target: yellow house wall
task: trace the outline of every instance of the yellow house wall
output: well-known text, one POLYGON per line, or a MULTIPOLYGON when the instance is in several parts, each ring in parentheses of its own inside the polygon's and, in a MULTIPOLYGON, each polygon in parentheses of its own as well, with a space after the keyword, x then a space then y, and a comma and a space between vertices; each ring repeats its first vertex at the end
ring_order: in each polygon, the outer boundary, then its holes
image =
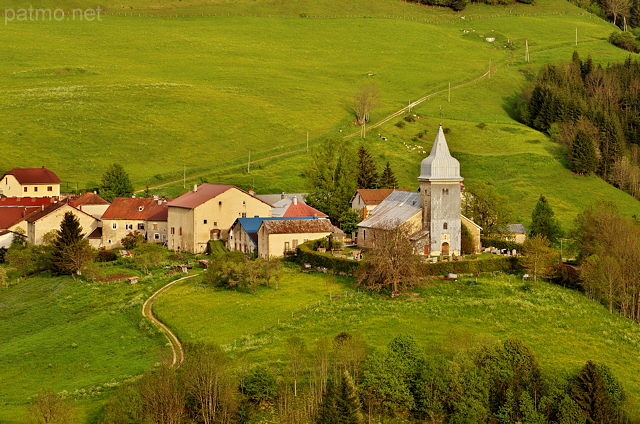
POLYGON ((28 223, 27 238, 28 241, 33 244, 42 244, 42 238, 47 232, 58 230, 66 212, 72 212, 78 219, 82 228, 82 232, 87 236, 97 228, 99 223, 95 218, 79 211, 67 204, 44 217, 32 223, 28 223))
POLYGON ((481 248, 481 233, 480 228, 475 225, 470 220, 463 216, 461 216, 461 220, 462 224, 468 228, 474 239, 474 243, 475 253, 480 252, 481 248))
POLYGON ((194 210, 192 209, 179 208, 170 206, 168 209, 168 248, 175 250, 180 250, 193 251, 193 229, 194 223, 193 214, 194 210), (182 229, 182 235, 180 235, 180 229, 182 229), (189 245, 186 241, 190 241, 189 245))
POLYGON ((107 249, 122 248, 121 239, 123 238, 131 232, 139 231, 140 233, 145 234, 146 228, 146 221, 142 220, 130 220, 108 219, 102 221, 102 244, 107 249), (138 230, 138 224, 145 224, 145 230, 138 230), (127 225, 132 225, 132 229, 127 229, 127 225), (112 228, 114 223, 116 224, 116 229, 112 228))
POLYGON ((284 253, 285 243, 289 242, 289 249, 294 250, 295 248, 293 242, 296 239, 299 245, 308 240, 315 240, 327 237, 331 232, 313 233, 279 234, 271 234, 267 235, 265 231, 262 232, 263 237, 259 237, 259 255, 264 258, 275 257, 283 257, 284 253))
POLYGON ((21 185, 13 175, 6 175, 0 182, 0 190, 2 190, 2 194, 7 197, 60 197, 60 184, 31 184, 21 185), (50 186, 52 191, 47 191, 50 186))
POLYGON ((108 209, 109 205, 80 205, 79 209, 84 212, 88 214, 93 216, 98 219, 101 219, 106 210, 108 209))
MULTIPOLYGON (((376 235, 384 229, 364 228, 362 227, 358 229, 358 239, 357 244, 359 249, 369 249, 373 248, 373 245, 376 235)), ((420 211, 413 216, 408 220, 401 224, 402 228, 406 230, 409 235, 413 234, 421 230, 422 222, 422 212, 420 211)))
POLYGON ((168 226, 167 221, 147 221, 146 225, 146 229, 147 241, 151 243, 163 243, 163 235, 168 242, 168 226), (155 239, 155 234, 159 234, 159 239, 155 239))

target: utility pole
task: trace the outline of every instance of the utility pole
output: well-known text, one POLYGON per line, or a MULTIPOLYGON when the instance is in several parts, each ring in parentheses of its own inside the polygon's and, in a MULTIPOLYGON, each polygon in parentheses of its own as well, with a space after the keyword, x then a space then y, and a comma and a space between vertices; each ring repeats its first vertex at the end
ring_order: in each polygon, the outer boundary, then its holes
POLYGON ((183 188, 186 188, 186 165, 184 165, 183 168, 183 188))
POLYGON ((448 87, 448 101, 450 104, 451 92, 451 84, 449 80, 448 87))
POLYGON ((309 150, 309 131, 307 131, 306 146, 306 151, 308 154, 309 150))
POLYGON ((578 44, 578 29, 576 26, 575 39, 575 46, 579 45, 578 44))
POLYGON ((528 39, 526 39, 525 42, 525 60, 528 64, 530 60, 529 53, 528 39))
POLYGON ((249 149, 248 160, 247 169, 247 173, 250 173, 250 151, 249 149))

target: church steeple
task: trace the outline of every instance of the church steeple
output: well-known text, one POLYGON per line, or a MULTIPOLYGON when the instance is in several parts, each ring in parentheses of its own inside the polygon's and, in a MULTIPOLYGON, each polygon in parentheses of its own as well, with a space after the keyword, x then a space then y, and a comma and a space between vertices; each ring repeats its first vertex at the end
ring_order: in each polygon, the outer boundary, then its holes
POLYGON ((429 156, 422 161, 421 166, 421 173, 417 180, 421 181, 446 180, 462 180, 460 173, 460 164, 450 153, 443 130, 442 125, 440 125, 438 132, 429 156))

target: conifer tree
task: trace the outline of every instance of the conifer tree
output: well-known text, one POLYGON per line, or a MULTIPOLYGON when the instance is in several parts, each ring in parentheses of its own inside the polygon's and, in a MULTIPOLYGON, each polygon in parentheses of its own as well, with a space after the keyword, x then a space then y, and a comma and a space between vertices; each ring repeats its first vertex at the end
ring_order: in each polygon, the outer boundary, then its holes
POLYGON ((88 241, 84 237, 78 218, 72 212, 67 212, 64 216, 59 229, 54 243, 52 255, 52 270, 55 274, 59 275, 79 273, 84 264, 92 259, 93 253, 88 241))
POLYGON ((569 155, 569 164, 572 171, 579 174, 587 175, 596 171, 598 164, 598 160, 595 147, 588 133, 579 129, 573 141, 569 155))
POLYGON ((134 191, 134 189, 128 175, 122 166, 118 163, 114 163, 106 170, 102 177, 100 188, 100 195, 106 200, 110 202, 117 197, 131 197, 134 191))
POLYGON ((328 382, 327 390, 321 404, 319 413, 316 424, 361 424, 363 420, 361 409, 361 405, 358 397, 356 387, 348 371, 344 370, 341 374, 338 382, 328 382))
POLYGON ((556 241, 561 236, 562 232, 559 221, 555 217, 555 215, 545 196, 541 195, 532 213, 532 222, 530 234, 532 235, 540 235, 547 238, 552 243, 556 241))
POLYGON ((387 162, 384 170, 380 178, 380 188, 395 189, 398 185, 397 180, 394 173, 391 168, 389 162, 387 162))
POLYGON ((358 171, 357 178, 358 188, 367 189, 373 189, 378 187, 378 175, 375 163, 371 155, 364 146, 360 146, 358 150, 358 161, 357 165, 358 171))

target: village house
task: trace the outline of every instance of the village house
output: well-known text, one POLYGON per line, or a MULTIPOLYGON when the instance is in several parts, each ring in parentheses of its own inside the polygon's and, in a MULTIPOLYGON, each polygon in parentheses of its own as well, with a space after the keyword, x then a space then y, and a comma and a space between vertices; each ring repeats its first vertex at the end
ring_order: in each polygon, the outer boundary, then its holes
POLYGON ((395 190, 393 189, 357 189, 350 201, 353 211, 361 211, 362 214, 361 219, 366 219, 375 208, 395 190))
POLYGON ((300 200, 305 201, 306 199, 307 193, 288 193, 284 192, 276 194, 256 194, 254 190, 249 190, 249 193, 262 200, 269 204, 273 205, 281 200, 289 198, 289 199, 293 199, 293 197, 297 197, 300 200))
POLYGON ((33 197, 29 198, 27 197, 19 198, 13 197, 9 198, 5 197, 0 197, 0 229, 16 231, 22 231, 25 235, 27 231, 27 224, 24 220, 28 215, 56 202, 56 198, 48 197, 37 198, 33 197))
POLYGON ((153 213, 147 217, 146 234, 146 238, 149 243, 158 243, 166 245, 168 238, 168 200, 162 199, 154 198, 160 207, 155 208, 153 213))
POLYGON ((107 249, 111 249, 121 247, 121 240, 130 233, 138 232, 146 236, 148 235, 147 226, 148 221, 164 207, 164 202, 151 198, 115 198, 109 206, 102 216, 102 246, 107 249))
POLYGON ((308 217, 329 218, 326 214, 308 205, 296 196, 291 197, 286 197, 273 204, 272 217, 308 217))
POLYGON ((282 257, 295 251, 298 245, 309 240, 317 240, 332 235, 338 238, 343 238, 344 234, 341 230, 331 224, 329 220, 325 219, 301 219, 297 220, 264 220, 261 225, 258 231, 258 253, 261 258, 282 257))
POLYGON ((482 232, 482 227, 481 227, 471 220, 463 215, 461 215, 461 222, 469 231, 473 238, 474 242, 474 253, 480 252, 482 248, 481 240, 482 232))
MULTIPOLYGON (((86 238, 94 232, 99 226, 99 220, 88 214, 75 208, 66 202, 61 201, 42 208, 41 210, 32 213, 24 219, 27 225, 27 241, 32 244, 42 244, 44 235, 51 232, 57 232, 66 213, 71 212, 79 221, 82 231, 86 238)), ((90 240, 91 244, 96 248, 95 241, 90 240)))
POLYGON ((172 201, 168 205, 168 248, 176 250, 182 250, 194 253, 201 253, 205 251, 209 240, 227 240, 229 236, 229 230, 237 218, 256 217, 271 217, 272 209, 270 204, 232 185, 222 185, 205 183, 199 186, 195 185, 193 190, 186 193, 172 201))
POLYGON ((52 197, 59 198, 60 194, 60 186, 61 182, 55 173, 43 167, 41 168, 15 168, 5 173, 0 180, 0 196, 21 198, 22 197, 52 197))
POLYGON ((522 244, 526 239, 526 230, 523 224, 508 224, 507 227, 502 235, 502 237, 508 241, 513 241, 522 244))
POLYGON ((11 245, 13 241, 15 232, 14 234, 12 231, 6 230, 0 230, 0 249, 8 249, 11 245))
POLYGON ((311 219, 318 219, 312 216, 310 217, 270 217, 238 218, 231 227, 227 244, 228 249, 234 251, 238 251, 249 254, 258 254, 258 247, 259 243, 258 236, 258 232, 263 221, 267 220, 271 221, 276 220, 288 220, 311 219))
MULTIPOLYGON (((420 184, 419 193, 413 193, 394 191, 376 207, 367 219, 358 224, 357 245, 364 249, 373 247, 377 232, 384 231, 401 226, 410 234, 410 240, 414 243, 414 252, 425 255, 440 257, 458 256, 461 252, 461 228, 463 220, 461 214, 461 195, 463 179, 460 175, 460 164, 450 153, 441 125, 430 153, 421 163, 421 172, 418 178, 420 184)), ((480 228, 476 226, 471 231, 476 231, 480 228)))
POLYGON ((93 216, 97 219, 101 219, 104 213, 109 207, 110 203, 95 193, 89 193, 85 193, 81 196, 77 198, 70 200, 69 204, 74 207, 93 216))

